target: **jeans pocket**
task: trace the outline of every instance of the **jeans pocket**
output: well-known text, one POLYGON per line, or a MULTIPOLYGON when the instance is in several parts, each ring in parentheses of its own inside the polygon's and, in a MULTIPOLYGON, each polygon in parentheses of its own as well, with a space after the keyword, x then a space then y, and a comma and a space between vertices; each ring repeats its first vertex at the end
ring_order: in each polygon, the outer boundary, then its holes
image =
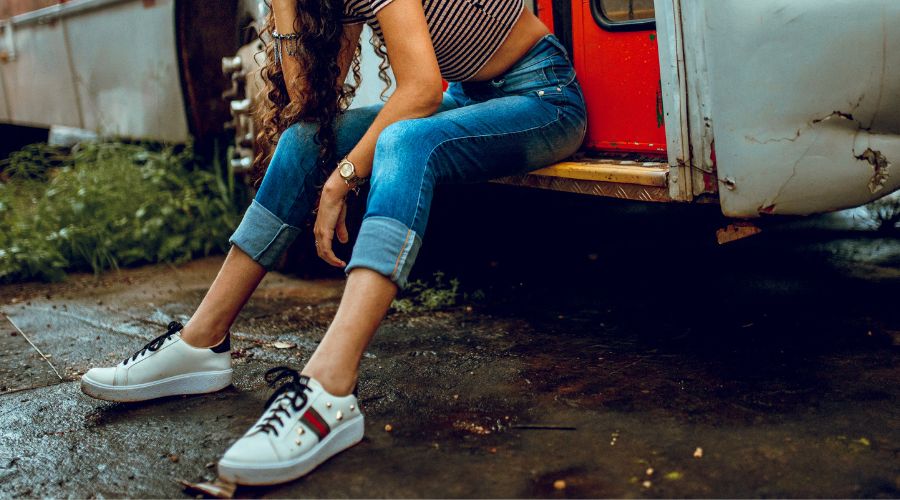
POLYGON ((547 105, 555 107, 560 114, 566 109, 566 113, 581 117, 586 121, 586 106, 580 86, 577 81, 574 79, 566 85, 556 85, 544 87, 535 92, 540 101, 547 105))
POLYGON ((576 73, 574 67, 566 56, 559 54, 551 57, 541 66, 550 85, 555 86, 568 86, 576 79, 576 73))

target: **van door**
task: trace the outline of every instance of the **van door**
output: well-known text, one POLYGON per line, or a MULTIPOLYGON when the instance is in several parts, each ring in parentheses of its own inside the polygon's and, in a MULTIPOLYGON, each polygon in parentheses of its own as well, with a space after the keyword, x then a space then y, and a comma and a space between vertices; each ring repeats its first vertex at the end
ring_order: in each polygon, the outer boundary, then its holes
POLYGON ((670 165, 682 191, 681 199, 717 192, 724 214, 736 217, 755 217, 761 214, 808 214, 858 206, 900 188, 900 36, 900 2, 895 0, 655 0, 670 165))

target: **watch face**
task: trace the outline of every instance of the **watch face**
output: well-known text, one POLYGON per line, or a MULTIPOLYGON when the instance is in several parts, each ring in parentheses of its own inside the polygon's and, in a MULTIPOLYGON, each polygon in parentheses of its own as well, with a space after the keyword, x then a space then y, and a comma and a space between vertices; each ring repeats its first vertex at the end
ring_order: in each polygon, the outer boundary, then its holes
POLYGON ((342 177, 347 178, 351 177, 354 173, 354 166, 350 163, 342 163, 339 168, 339 172, 342 177))

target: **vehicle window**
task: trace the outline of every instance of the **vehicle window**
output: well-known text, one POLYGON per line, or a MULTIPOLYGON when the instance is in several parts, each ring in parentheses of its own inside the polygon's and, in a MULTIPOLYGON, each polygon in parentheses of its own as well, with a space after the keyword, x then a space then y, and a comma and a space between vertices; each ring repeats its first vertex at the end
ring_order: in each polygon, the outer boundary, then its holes
POLYGON ((648 19, 654 18, 654 4, 653 0, 599 0, 601 10, 604 16, 613 23, 618 22, 648 19))

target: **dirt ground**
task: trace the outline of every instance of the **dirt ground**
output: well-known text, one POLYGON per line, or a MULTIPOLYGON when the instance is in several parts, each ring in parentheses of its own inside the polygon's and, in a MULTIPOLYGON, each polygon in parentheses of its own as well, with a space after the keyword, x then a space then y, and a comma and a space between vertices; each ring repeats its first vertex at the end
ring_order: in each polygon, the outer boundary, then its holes
MULTIPOLYGON (((847 228, 835 219, 822 218, 765 229, 762 235, 720 248, 710 242, 716 219, 690 208, 651 208, 638 204, 602 204, 583 198, 505 192, 502 204, 483 210, 494 191, 479 191, 461 203, 436 206, 416 275, 425 279, 438 269, 462 283, 456 305, 438 310, 417 309, 389 314, 364 359, 359 390, 368 433, 362 443, 328 461, 306 478, 276 487, 237 489, 242 497, 900 497, 900 307, 900 245, 895 238, 847 228)), ((290 274, 270 273, 234 326, 235 385, 219 393, 134 404, 101 403, 80 393, 78 376, 92 366, 113 365, 162 332, 169 319, 188 320, 223 259, 212 257, 177 266, 159 265, 94 275, 73 275, 64 283, 7 285, 0 292, 0 356, 0 497, 184 497, 178 478, 195 481, 214 478, 214 461, 259 417, 270 390, 260 378, 266 369, 283 364, 299 368, 323 335, 343 289, 340 277, 304 281, 290 274)))

